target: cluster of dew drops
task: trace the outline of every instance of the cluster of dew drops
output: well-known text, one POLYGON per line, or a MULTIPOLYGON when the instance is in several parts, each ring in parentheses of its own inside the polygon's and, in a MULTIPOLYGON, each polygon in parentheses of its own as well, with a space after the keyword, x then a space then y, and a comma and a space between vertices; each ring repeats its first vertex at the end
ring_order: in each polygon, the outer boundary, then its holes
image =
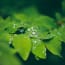
MULTIPOLYGON (((13 44, 13 36, 23 34, 24 35, 25 34, 29 35, 27 36, 32 39, 33 38, 38 38, 38 34, 37 27, 32 26, 28 28, 24 27, 24 23, 23 25, 22 23, 23 27, 21 26, 19 26, 15 32, 10 35, 9 44, 13 49, 12 42, 13 44)), ((11 27, 16 28, 17 24, 13 24, 13 26, 11 27)), ((34 40, 35 44, 37 42, 38 41, 34 40), (36 42, 35 42, 35 41, 36 41, 36 42)))
MULTIPOLYGON (((38 39, 39 37, 38 31, 38 27, 36 27, 32 26, 28 28, 22 27, 20 27, 12 34, 17 35, 24 34, 28 34, 29 38, 34 39, 32 40, 33 44, 33 49, 35 50, 37 45, 42 44, 37 42, 40 42, 42 40, 38 39), (39 40, 36 40, 37 39, 39 40)), ((9 42, 10 47, 14 48, 12 44, 13 38, 13 36, 11 36, 9 42)), ((45 51, 46 53, 46 47, 45 50, 44 49, 42 53, 44 54, 45 52, 45 56, 46 55, 45 51)), ((16 25, 18 24, 13 24, 13 28, 16 28, 16 25)), ((58 31, 57 34, 61 35, 60 31, 59 33, 58 31)), ((63 25, 62 27, 64 27, 63 25)))
MULTIPOLYGON (((39 39, 38 28, 39 27, 33 26, 32 26, 28 28, 23 27, 19 27, 15 32, 14 35, 17 35, 24 34, 22 35, 27 34, 30 39, 31 37, 32 43, 32 49, 35 50, 37 46, 38 47, 41 43, 39 42, 42 40, 39 39)), ((12 48, 14 48, 13 44, 12 46, 13 40, 13 36, 11 35, 9 42, 9 46, 12 48)), ((46 55, 46 54, 45 51, 46 53, 46 48, 44 51, 44 47, 42 53, 46 55)), ((14 29, 16 26, 16 24, 13 24, 14 29)), ((36 59, 39 59, 37 56, 36 59)))

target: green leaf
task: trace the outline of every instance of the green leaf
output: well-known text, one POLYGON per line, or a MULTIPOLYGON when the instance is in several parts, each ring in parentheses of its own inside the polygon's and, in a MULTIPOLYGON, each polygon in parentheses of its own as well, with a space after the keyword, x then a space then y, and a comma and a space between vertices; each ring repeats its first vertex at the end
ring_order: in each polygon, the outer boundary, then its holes
POLYGON ((58 29, 60 30, 58 30, 61 34, 62 41, 64 41, 65 43, 65 23, 63 26, 58 29))
POLYGON ((46 44, 46 48, 53 54, 61 57, 61 52, 62 48, 61 47, 61 43, 58 37, 57 36, 55 37, 47 43, 46 44))
POLYGON ((4 22, 5 20, 4 19, 0 17, 0 31, 3 31, 7 24, 8 23, 4 22))
POLYGON ((0 41, 4 42, 9 43, 10 38, 10 34, 9 34, 6 32, 0 32, 0 41))
POLYGON ((58 30, 60 29, 55 29, 51 31, 50 32, 52 36, 53 34, 53 37, 57 36, 59 41, 62 41, 62 36, 61 38, 62 33, 58 30))
POLYGON ((18 27, 19 29, 20 25, 22 26, 20 22, 20 21, 17 20, 13 18, 13 19, 10 17, 5 20, 6 24, 6 27, 5 28, 8 33, 14 33, 17 29, 18 27))
POLYGON ((43 27, 46 27, 48 29, 52 29, 56 27, 57 27, 54 19, 50 17, 46 16, 44 16, 40 15, 40 16, 34 19, 33 24, 37 25, 37 26, 45 28, 43 27))
POLYGON ((11 50, 7 44, 3 42, 0 41, 0 65, 20 65, 19 59, 18 61, 17 59, 13 54, 11 50))
POLYGON ((46 59, 46 49, 44 43, 38 39, 33 39, 32 42, 32 53, 37 57, 41 58, 42 59, 46 59))
POLYGON ((20 55, 23 59, 23 60, 27 60, 31 50, 31 42, 30 38, 25 35, 17 35, 19 36, 15 36, 13 39, 13 44, 16 50, 20 55))

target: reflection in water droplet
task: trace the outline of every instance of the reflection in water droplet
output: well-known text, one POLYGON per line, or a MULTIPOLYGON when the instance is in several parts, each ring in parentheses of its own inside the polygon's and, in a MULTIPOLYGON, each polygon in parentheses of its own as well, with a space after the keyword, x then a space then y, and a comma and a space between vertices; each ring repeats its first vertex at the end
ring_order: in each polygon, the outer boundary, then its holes
POLYGON ((20 32, 23 32, 25 30, 20 30, 20 32))
POLYGON ((22 34, 26 33, 27 28, 21 27, 20 27, 12 34, 22 34))

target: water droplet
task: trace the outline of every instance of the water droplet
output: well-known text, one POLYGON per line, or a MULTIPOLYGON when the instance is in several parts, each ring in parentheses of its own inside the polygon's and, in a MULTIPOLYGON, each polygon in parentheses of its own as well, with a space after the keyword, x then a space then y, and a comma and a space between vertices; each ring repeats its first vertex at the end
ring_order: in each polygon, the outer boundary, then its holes
POLYGON ((45 51, 45 55, 46 57, 46 53, 45 51))
POLYGON ((34 30, 34 27, 31 27, 31 30, 34 30))
POLYGON ((44 47, 42 53, 45 54, 46 52, 46 47, 44 50, 44 47))
POLYGON ((32 34, 35 35, 37 33, 33 31, 32 34))
POLYGON ((20 32, 23 32, 25 30, 20 30, 20 32))
POLYGON ((13 40, 13 37, 11 35, 9 42, 9 44, 11 44, 13 40))
POLYGON ((37 41, 33 41, 33 47, 36 47, 37 45, 37 41))
POLYGON ((33 40, 33 43, 37 43, 36 39, 34 42, 33 40))
POLYGON ((16 24, 13 24, 13 28, 17 27, 16 26, 16 24))
POLYGON ((11 41, 9 41, 9 46, 11 43, 11 41))
POLYGON ((37 31, 36 28, 32 27, 29 29, 33 32, 34 30, 36 32, 37 31))
POLYGON ((26 31, 27 29, 23 27, 19 27, 15 32, 14 34, 22 34, 26 33, 26 31))
POLYGON ((29 29, 28 27, 27 31, 31 31, 30 27, 29 29))

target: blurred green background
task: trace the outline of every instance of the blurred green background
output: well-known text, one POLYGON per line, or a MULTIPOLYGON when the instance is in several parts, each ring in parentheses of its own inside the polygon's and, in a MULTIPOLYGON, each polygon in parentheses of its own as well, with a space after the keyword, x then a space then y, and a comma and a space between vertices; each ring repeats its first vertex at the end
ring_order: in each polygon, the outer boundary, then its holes
POLYGON ((0 0, 0 15, 4 16, 4 14, 7 15, 7 14, 10 15, 12 15, 10 14, 14 11, 20 12, 23 8, 26 8, 33 5, 36 7, 37 7, 38 10, 40 14, 48 15, 49 16, 54 17, 55 12, 59 12, 62 13, 62 1, 64 0, 0 0), (6 13, 6 12, 7 12, 8 13, 6 13))

